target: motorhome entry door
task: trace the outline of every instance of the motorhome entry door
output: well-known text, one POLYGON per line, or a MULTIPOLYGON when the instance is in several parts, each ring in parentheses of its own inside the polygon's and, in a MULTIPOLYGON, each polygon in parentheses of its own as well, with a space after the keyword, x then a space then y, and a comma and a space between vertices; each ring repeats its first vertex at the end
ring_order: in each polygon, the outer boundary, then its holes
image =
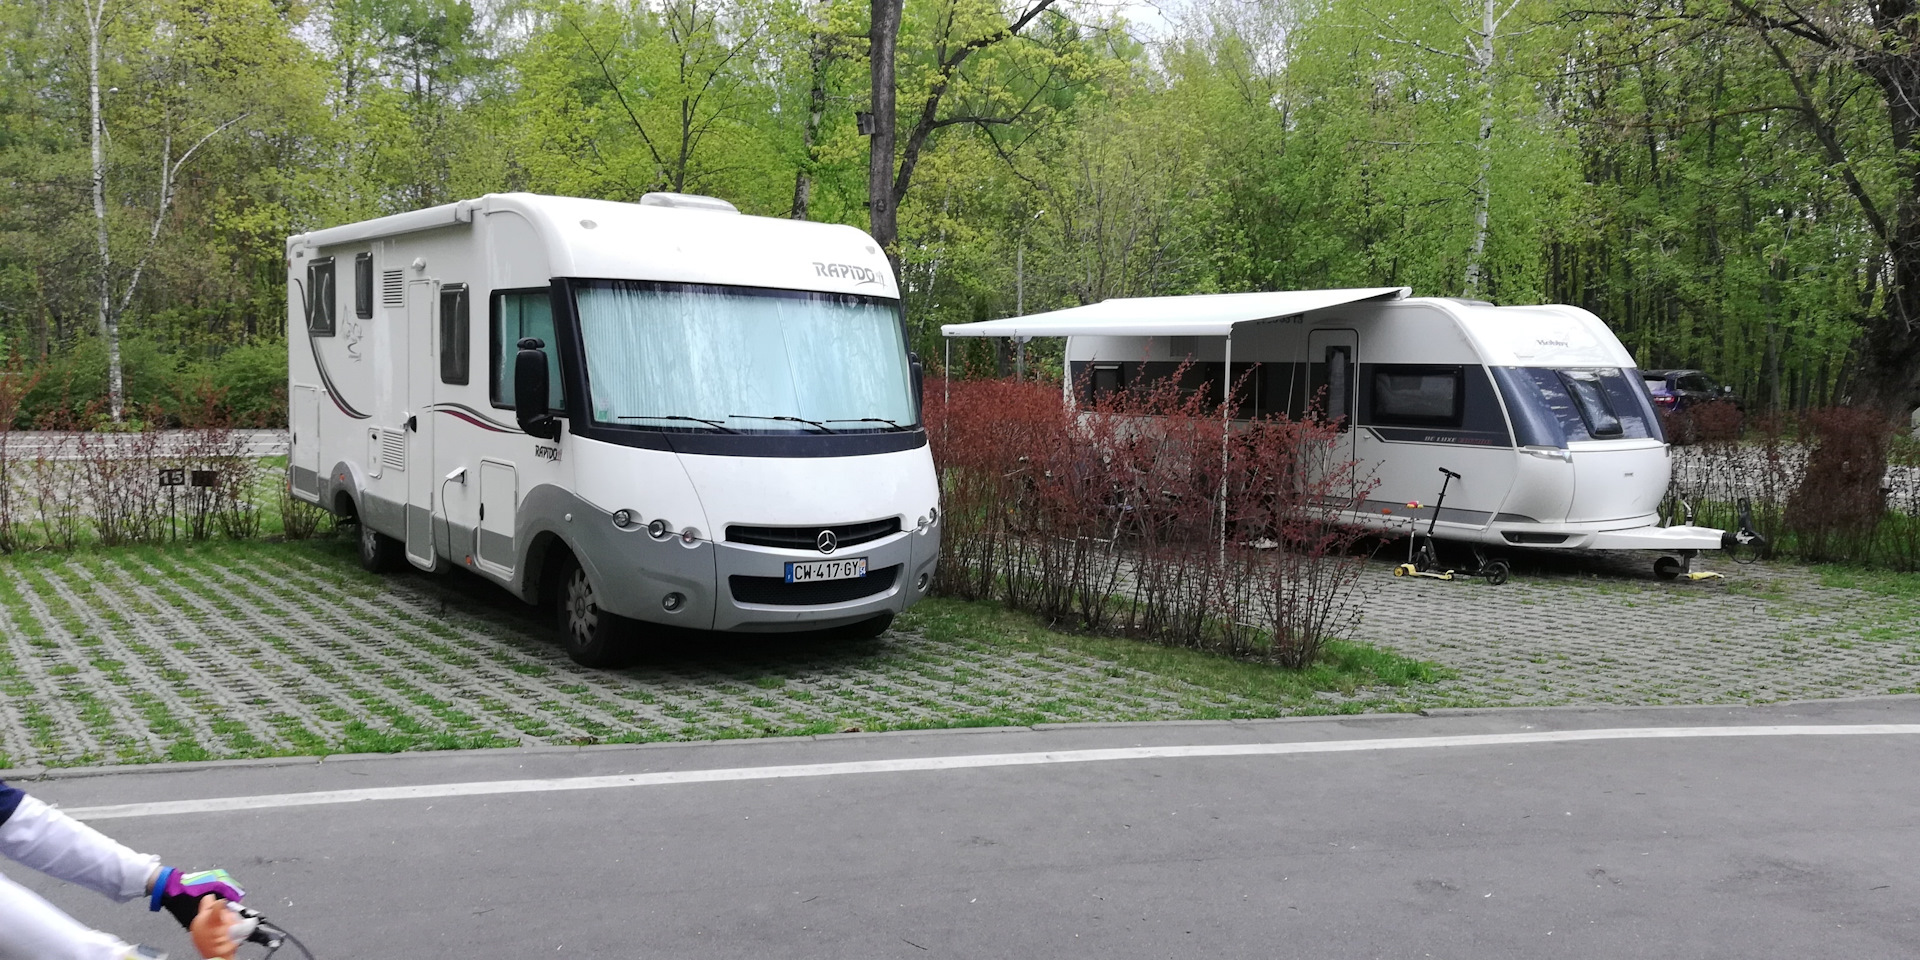
POLYGON ((438 300, 434 281, 415 281, 408 283, 405 336, 408 344, 406 419, 403 424, 407 448, 407 497, 405 554, 410 562, 423 569, 433 569, 437 560, 433 539, 433 502, 436 473, 433 452, 434 419, 430 413, 437 376, 433 338, 435 326, 434 310, 438 300))
POLYGON ((1338 448, 1342 459, 1353 459, 1355 432, 1352 428, 1356 401, 1357 331, 1350 329, 1316 329, 1309 332, 1309 404, 1323 421, 1338 423, 1342 433, 1338 448))

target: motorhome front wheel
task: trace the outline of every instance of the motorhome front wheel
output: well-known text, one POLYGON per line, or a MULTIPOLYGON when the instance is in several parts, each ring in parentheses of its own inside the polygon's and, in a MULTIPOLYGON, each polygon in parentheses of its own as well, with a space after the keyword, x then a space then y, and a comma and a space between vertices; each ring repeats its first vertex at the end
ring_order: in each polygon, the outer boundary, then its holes
POLYGON ((621 665, 631 653, 633 622, 602 610, 598 606, 593 584, 578 562, 569 557, 563 567, 560 583, 558 618, 562 644, 569 657, 585 667, 612 667, 621 665))

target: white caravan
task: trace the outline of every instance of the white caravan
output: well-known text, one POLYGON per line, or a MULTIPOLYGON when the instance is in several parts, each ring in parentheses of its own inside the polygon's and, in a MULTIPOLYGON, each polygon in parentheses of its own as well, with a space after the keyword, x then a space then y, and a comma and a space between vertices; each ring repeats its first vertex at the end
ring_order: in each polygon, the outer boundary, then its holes
POLYGON ((291 490, 358 526, 362 562, 378 570, 405 560, 426 571, 458 566, 499 583, 531 603, 554 602, 568 653, 585 664, 615 663, 640 622, 742 632, 833 628, 871 636, 927 591, 939 549, 934 468, 919 417, 919 369, 906 350, 895 278, 875 241, 854 227, 744 216, 719 199, 651 193, 638 204, 503 193, 289 238, 291 490))
POLYGON ((1586 310, 1562 305, 1497 307, 1480 301, 1408 297, 1406 287, 1121 299, 1030 316, 942 327, 947 337, 1066 337, 1067 391, 1095 394, 1169 376, 1188 360, 1187 385, 1204 383, 1219 402, 1223 383, 1247 378, 1237 415, 1317 416, 1342 423, 1342 450, 1378 483, 1352 521, 1384 530, 1427 529, 1446 471, 1456 472, 1434 526, 1434 536, 1476 544, 1567 550, 1652 550, 1672 553, 1654 567, 1665 578, 1687 572, 1695 552, 1723 547, 1723 531, 1688 525, 1661 525, 1660 509, 1672 472, 1668 448, 1635 361, 1604 323, 1586 310))

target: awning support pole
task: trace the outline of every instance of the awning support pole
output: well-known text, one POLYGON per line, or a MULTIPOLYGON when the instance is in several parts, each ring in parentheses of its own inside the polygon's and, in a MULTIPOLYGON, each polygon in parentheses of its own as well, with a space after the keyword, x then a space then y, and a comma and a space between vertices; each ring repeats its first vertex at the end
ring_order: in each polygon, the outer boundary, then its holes
POLYGON ((943 405, 942 440, 943 448, 948 438, 948 425, 951 419, 950 393, 952 362, 951 358, 952 346, 952 338, 948 336, 945 340, 945 365, 943 369, 943 405))
POLYGON ((1219 523, 1219 552, 1221 565, 1224 569, 1227 540, 1228 476, 1231 418, 1232 414, 1231 394, 1233 387, 1231 368, 1232 358, 1232 334, 1230 328, 1225 340, 1225 362, 1223 372, 1223 394, 1222 473, 1218 498, 1220 514, 1219 523))

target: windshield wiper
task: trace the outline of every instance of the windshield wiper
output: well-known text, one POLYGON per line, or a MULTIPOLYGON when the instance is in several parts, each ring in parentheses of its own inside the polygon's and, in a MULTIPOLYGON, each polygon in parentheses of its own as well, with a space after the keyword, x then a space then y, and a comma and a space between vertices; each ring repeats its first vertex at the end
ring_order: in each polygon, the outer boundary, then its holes
POLYGON ((724 422, 710 419, 680 415, 623 415, 615 418, 622 420, 660 420, 694 422, 704 424, 723 432, 736 434, 741 432, 727 426, 724 422))
POLYGON ((864 417, 862 418, 842 418, 823 421, 827 423, 852 422, 857 423, 880 423, 885 424, 895 429, 908 429, 907 427, 891 419, 875 417, 864 417))
POLYGON ((802 423, 816 428, 825 433, 835 433, 833 429, 827 426, 823 422, 794 416, 753 415, 739 414, 728 414, 729 418, 770 420, 777 421, 802 423))

